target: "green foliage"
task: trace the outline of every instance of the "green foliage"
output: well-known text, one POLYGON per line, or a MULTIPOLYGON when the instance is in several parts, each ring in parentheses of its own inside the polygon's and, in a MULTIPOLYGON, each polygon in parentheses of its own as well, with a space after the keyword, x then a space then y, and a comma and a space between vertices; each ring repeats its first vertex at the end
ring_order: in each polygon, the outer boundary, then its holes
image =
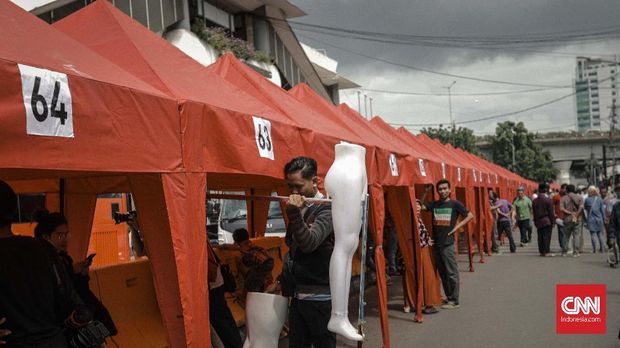
POLYGON ((491 140, 491 146, 493 153, 494 162, 528 179, 538 182, 549 182, 555 180, 558 170, 552 167, 552 159, 549 151, 543 151, 541 144, 534 144, 535 134, 528 131, 522 122, 516 123, 509 121, 497 124, 495 136, 491 140), (513 162, 513 144, 514 146, 514 165, 513 162))
POLYGON ((441 143, 446 144, 448 143, 455 147, 457 147, 476 155, 480 156, 480 152, 476 145, 476 138, 474 135, 473 130, 463 127, 459 127, 452 132, 452 130, 441 126, 438 128, 423 128, 421 132, 434 139, 438 139, 441 143))
POLYGON ((253 60, 265 63, 270 63, 274 60, 268 53, 260 51, 256 51, 254 47, 248 42, 239 38, 231 37, 225 29, 220 27, 206 27, 204 23, 201 19, 197 19, 191 29, 200 39, 207 43, 219 52, 232 52, 237 58, 245 60, 253 60))

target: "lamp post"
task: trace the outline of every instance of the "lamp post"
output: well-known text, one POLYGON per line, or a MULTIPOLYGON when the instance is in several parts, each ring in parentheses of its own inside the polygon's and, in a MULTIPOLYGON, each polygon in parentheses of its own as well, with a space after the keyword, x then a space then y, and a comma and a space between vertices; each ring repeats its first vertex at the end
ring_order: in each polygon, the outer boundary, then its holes
POLYGON ((458 81, 454 80, 449 86, 442 87, 445 88, 448 90, 449 103, 449 110, 450 122, 452 129, 452 133, 456 132, 455 131, 455 125, 453 119, 452 113, 451 96, 451 89, 455 84, 458 81))
POLYGON ((511 143, 510 143, 512 150, 512 168, 511 168, 514 172, 516 163, 515 158, 515 146, 514 141, 515 133, 514 129, 512 130, 511 131, 511 143))

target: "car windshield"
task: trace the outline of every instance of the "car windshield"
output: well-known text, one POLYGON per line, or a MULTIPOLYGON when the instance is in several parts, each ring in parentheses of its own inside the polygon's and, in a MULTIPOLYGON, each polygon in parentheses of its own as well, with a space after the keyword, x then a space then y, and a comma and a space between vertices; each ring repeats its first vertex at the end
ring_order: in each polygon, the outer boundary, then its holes
POLYGON ((222 207, 223 211, 222 218, 225 219, 238 219, 247 217, 247 213, 246 202, 242 200, 225 200, 222 207))

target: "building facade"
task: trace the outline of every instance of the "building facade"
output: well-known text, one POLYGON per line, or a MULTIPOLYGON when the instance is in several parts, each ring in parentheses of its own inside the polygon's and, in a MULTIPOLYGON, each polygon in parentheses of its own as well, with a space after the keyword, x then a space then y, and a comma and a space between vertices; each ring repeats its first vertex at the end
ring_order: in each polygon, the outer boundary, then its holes
MULTIPOLYGON (((154 32, 166 38, 186 53, 206 66, 215 58, 201 59, 192 54, 193 47, 173 41, 184 41, 182 36, 194 35, 189 31, 198 20, 207 27, 223 30, 232 38, 245 41, 249 46, 270 56, 270 64, 263 64, 250 60, 244 62, 284 89, 289 89, 300 83, 306 83, 321 96, 334 103, 338 103, 339 88, 359 87, 347 80, 335 81, 332 75, 337 75, 334 69, 331 75, 325 73, 315 62, 310 59, 288 23, 288 19, 306 15, 303 11, 286 0, 229 0, 225 1, 211 0, 109 0, 113 5, 154 32)), ((49 23, 55 22, 88 5, 93 0, 41 0, 35 5, 19 5, 49 23)), ((213 47, 207 47, 207 51, 214 52, 213 47)), ((22 0, 12 0, 18 4, 22 0)), ((217 51, 213 56, 217 57, 217 51)))
POLYGON ((576 63, 575 94, 577 121, 577 131, 582 133, 591 130, 605 130, 609 129, 609 124, 610 116, 613 112, 612 108, 620 101, 618 97, 619 86, 618 79, 618 69, 619 65, 617 58, 608 60, 604 59, 596 59, 585 57, 577 57, 576 63))

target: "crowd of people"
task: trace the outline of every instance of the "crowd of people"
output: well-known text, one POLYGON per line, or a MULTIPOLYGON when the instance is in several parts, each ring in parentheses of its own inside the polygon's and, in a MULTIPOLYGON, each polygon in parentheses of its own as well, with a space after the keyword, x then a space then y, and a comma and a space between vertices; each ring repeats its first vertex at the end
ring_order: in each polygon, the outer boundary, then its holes
POLYGON ((489 190, 490 207, 494 221, 492 241, 492 251, 496 253, 500 252, 499 247, 503 244, 504 236, 508 238, 511 253, 516 252, 516 245, 513 239, 512 231, 518 228, 520 233, 520 247, 527 246, 532 240, 532 220, 537 231, 538 247, 540 256, 549 257, 555 256, 550 247, 553 230, 557 231, 560 256, 579 257, 584 251, 585 229, 590 233, 592 253, 603 253, 616 244, 620 223, 618 219, 620 212, 619 198, 620 194, 620 184, 615 185, 614 193, 609 191, 607 186, 596 187, 591 186, 578 190, 575 185, 567 184, 562 184, 559 190, 550 190, 548 184, 542 182, 531 198, 527 197, 523 188, 519 188, 517 197, 511 202, 504 198, 499 197, 497 192, 489 190))

